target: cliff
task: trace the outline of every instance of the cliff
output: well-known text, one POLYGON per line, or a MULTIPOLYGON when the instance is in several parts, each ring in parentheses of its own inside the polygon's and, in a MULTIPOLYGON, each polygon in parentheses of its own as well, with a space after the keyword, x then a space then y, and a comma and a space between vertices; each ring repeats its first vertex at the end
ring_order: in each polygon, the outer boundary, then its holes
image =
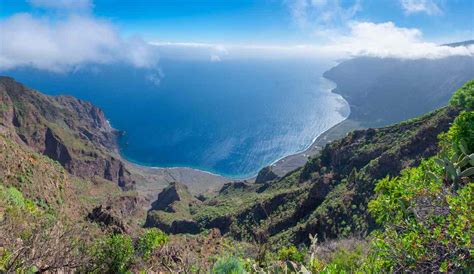
POLYGON ((58 162, 71 174, 84 178, 101 178, 114 182, 124 189, 132 189, 135 183, 129 171, 114 153, 116 146, 116 133, 110 126, 101 110, 89 103, 69 96, 48 96, 28 88, 8 77, 0 77, 0 125, 4 128, 12 131, 16 141, 23 143, 40 153, 45 155, 58 162))

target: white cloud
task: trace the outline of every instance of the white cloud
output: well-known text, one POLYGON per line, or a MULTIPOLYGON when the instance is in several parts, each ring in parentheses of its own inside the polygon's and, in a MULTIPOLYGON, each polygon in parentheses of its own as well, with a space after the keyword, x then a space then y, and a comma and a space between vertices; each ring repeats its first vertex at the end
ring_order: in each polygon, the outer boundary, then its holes
POLYGON ((150 44, 156 46, 159 50, 160 55, 170 58, 177 59, 193 59, 210 60, 211 62, 215 62, 222 61, 223 58, 229 54, 228 47, 222 44, 201 43, 195 42, 150 42, 150 44))
POLYGON ((474 46, 464 47, 465 46, 455 47, 443 46, 433 43, 424 41, 422 32, 418 29, 397 27, 393 22, 378 23, 353 21, 347 24, 348 33, 342 34, 338 32, 327 37, 327 42, 323 44, 310 44, 283 46, 282 45, 222 44, 178 43, 154 43, 163 53, 163 57, 174 56, 187 56, 184 58, 200 58, 204 60, 215 53, 217 48, 226 53, 226 59, 241 58, 308 58, 338 60, 345 58, 364 56, 387 58, 416 59, 426 58, 431 59, 437 59, 452 56, 474 56, 474 46))
POLYGON ((288 6, 292 17, 298 26, 305 28, 310 28, 314 29, 318 32, 323 31, 323 29, 333 28, 342 24, 351 19, 362 9, 361 0, 351 0, 347 1, 333 0, 285 0, 288 6))
POLYGON ((29 13, 16 14, 0 21, 0 29, 2 34, 0 38, 0 69, 7 69, 22 66, 26 66, 55 71, 67 70, 82 64, 91 63, 127 62, 138 67, 151 67, 157 63, 157 55, 151 46, 138 38, 126 39, 122 38, 111 23, 89 16, 81 16, 72 14, 59 20, 55 20, 45 17, 35 17, 29 13))
POLYGON ((423 58, 436 59, 455 55, 474 56, 474 47, 455 47, 443 46, 433 43, 423 41, 422 37, 422 33, 419 29, 397 27, 393 22, 382 23, 378 24, 370 22, 352 22, 349 24, 350 34, 334 37, 332 38, 330 43, 323 48, 327 51, 333 51, 346 56, 363 56, 386 57, 391 57, 409 59, 416 59, 423 58))
POLYGON ((439 15, 443 13, 441 9, 435 0, 400 0, 400 3, 403 9, 406 14, 423 13, 425 13, 429 15, 439 15))
POLYGON ((49 9, 74 10, 87 10, 92 9, 93 5, 92 0, 28 0, 28 1, 33 7, 49 9))

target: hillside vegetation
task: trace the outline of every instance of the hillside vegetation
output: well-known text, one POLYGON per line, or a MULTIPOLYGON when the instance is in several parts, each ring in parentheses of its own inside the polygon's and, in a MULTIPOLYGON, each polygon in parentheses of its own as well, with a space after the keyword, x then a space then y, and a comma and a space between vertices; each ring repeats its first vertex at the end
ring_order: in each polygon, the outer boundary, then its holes
POLYGON ((235 182, 224 185, 218 193, 193 196, 186 187, 178 182, 171 184, 158 195, 148 212, 141 211, 136 193, 124 190, 120 177, 103 177, 108 173, 85 174, 76 174, 78 163, 94 164, 97 159, 111 161, 105 145, 98 146, 96 134, 88 122, 75 121, 78 117, 65 114, 93 108, 71 99, 53 99, 20 87, 4 78, 1 93, 2 124, 0 133, 0 272, 28 272, 63 271, 101 273, 154 272, 272 273, 291 272, 335 273, 422 272, 472 272, 474 153, 474 80, 467 83, 453 95, 449 105, 417 118, 382 128, 355 131, 325 146, 320 155, 309 160, 306 165, 281 177, 261 176, 257 183, 235 182), (91 132, 89 140, 77 132, 81 128, 91 132), (72 161, 61 162, 61 155, 69 155, 72 161), (44 148, 54 143, 53 150, 44 148))

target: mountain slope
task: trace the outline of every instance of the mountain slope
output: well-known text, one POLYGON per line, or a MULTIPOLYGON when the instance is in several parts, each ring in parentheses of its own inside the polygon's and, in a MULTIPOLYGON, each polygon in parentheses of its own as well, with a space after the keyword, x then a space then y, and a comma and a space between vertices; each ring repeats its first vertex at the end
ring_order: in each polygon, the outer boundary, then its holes
POLYGON ((472 210, 472 180, 474 173, 471 154, 474 147, 473 132, 474 80, 467 84, 451 98, 452 104, 414 119, 383 128, 354 131, 343 138, 326 145, 319 156, 311 159, 304 166, 281 177, 275 177, 270 169, 263 171, 258 183, 238 182, 225 184, 215 195, 194 197, 185 185, 175 182, 161 192, 148 212, 145 226, 158 227, 170 233, 195 233, 199 235, 177 235, 170 237, 157 230, 143 230, 137 226, 146 220, 137 204, 139 200, 135 193, 121 189, 117 183, 95 175, 86 174, 78 177, 65 171, 76 161, 91 164, 90 158, 110 157, 106 135, 110 134, 96 110, 89 104, 70 98, 49 97, 24 88, 10 79, 2 79, 0 144, 0 272, 90 271, 117 272, 117 264, 122 270, 183 272, 194 270, 208 272, 212 266, 235 265, 244 268, 241 257, 246 258, 246 267, 260 272, 280 272, 308 260, 313 273, 329 269, 329 260, 336 261, 337 272, 363 269, 362 262, 374 269, 390 269, 390 265, 372 264, 363 240, 340 240, 346 237, 363 236, 382 225, 387 230, 377 230, 377 239, 398 245, 394 254, 390 245, 376 251, 386 255, 374 260, 387 261, 403 270, 462 270, 471 265, 470 218, 472 210), (433 165, 434 159, 426 160, 448 144, 438 145, 438 136, 449 129, 443 138, 465 154, 456 166, 470 162, 470 166, 449 171, 433 165), (305 243, 312 255, 305 258, 296 247, 288 245, 305 243), (430 164, 434 176, 410 177, 423 171, 430 164), (377 210, 384 222, 374 221, 367 207, 377 210), (405 268, 407 241, 412 257, 423 255, 414 261, 408 257, 409 268, 405 268), (412 228, 421 224, 415 235, 426 235, 421 244, 413 237, 412 228), (335 239, 350 249, 331 248, 330 239, 335 239), (400 195, 417 207, 409 209, 396 195, 400 195), (397 223, 392 223, 391 211, 400 215, 397 223), (438 216, 432 209, 433 203, 442 214, 438 216), (438 223, 423 222, 427 216, 438 223), (440 261, 447 253, 449 257, 448 262, 440 261), (97 130, 89 136, 84 130, 97 130), (432 243, 441 249, 430 250, 432 243), (210 228, 209 236, 201 234, 210 228), (50 157, 63 161, 61 165, 50 157), (405 189, 398 187, 399 182, 403 183, 405 189), (438 228, 431 231, 432 223, 438 228))
POLYGON ((343 62, 326 72, 324 76, 337 84, 335 92, 340 94, 349 102, 351 109, 350 119, 360 122, 363 127, 378 127, 416 117, 430 111, 434 110, 447 104, 451 95, 467 81, 474 78, 474 57, 454 56, 440 59, 427 59, 411 60, 388 58, 374 58, 364 57, 351 59, 343 62))
POLYGON ((44 95, 28 88, 7 77, 0 77, 0 125, 11 130, 16 133, 15 139, 58 162, 68 170, 71 174, 85 178, 100 178, 115 182, 124 189, 131 189, 135 183, 126 167, 114 154, 116 133, 111 128, 101 110, 89 103, 67 96, 59 96, 55 97, 44 95))
MULTIPOLYGON (((459 111, 453 107, 446 107, 419 118, 384 128, 354 131, 344 138, 327 145, 319 156, 310 160, 304 167, 294 171, 279 179, 259 184, 235 183, 226 185, 219 193, 200 204, 193 204, 189 209, 194 225, 198 224, 201 229, 218 228, 224 233, 228 233, 237 239, 275 243, 272 247, 276 248, 289 242, 300 243, 309 241, 309 234, 317 234, 320 240, 355 234, 365 234, 374 228, 374 224, 366 210, 368 202, 372 196, 375 182, 388 175, 393 176, 398 175, 403 168, 418 165, 422 158, 433 155, 438 152, 437 135, 447 130, 459 111)), ((149 223, 158 222, 159 215, 152 209, 148 215, 149 223)))

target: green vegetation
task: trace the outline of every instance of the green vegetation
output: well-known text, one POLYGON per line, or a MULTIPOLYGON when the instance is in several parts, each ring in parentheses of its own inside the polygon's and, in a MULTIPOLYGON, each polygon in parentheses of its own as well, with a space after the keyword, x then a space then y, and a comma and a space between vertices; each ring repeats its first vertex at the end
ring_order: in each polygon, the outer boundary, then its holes
POLYGON ((400 177, 383 179, 377 185, 376 189, 377 197, 369 203, 369 210, 379 223, 385 227, 383 231, 374 233, 372 261, 376 271, 396 271, 402 269, 408 271, 437 271, 444 272, 463 271, 473 266, 471 237, 474 233, 472 224, 474 213, 473 203, 474 177, 474 149, 459 148, 464 143, 468 144, 474 142, 474 134, 469 134, 474 124, 474 111, 461 113, 447 134, 442 136, 453 143, 444 142, 443 151, 436 157, 423 161, 420 166, 405 170, 400 177), (439 160, 445 155, 454 155, 449 159, 439 160))
POLYGON ((119 234, 115 234, 106 237, 98 242, 92 249, 92 257, 94 258, 96 267, 94 268, 94 272, 99 273, 126 273, 132 261, 134 254, 134 249, 132 240, 130 236, 119 234))
POLYGON ((11 208, 14 208, 23 209, 31 213, 33 213, 37 211, 36 204, 35 206, 34 202, 28 199, 25 199, 23 195, 19 190, 14 187, 10 187, 6 188, 0 185, 0 200, 2 200, 6 202, 11 208))
POLYGON ((278 251, 278 259, 282 261, 290 261, 294 262, 301 263, 304 261, 304 254, 303 254, 294 246, 288 246, 290 247, 283 248, 278 251))
POLYGON ((0 272, 9 273, 13 271, 20 273, 29 273, 49 271, 54 271, 60 268, 64 265, 81 265, 85 263, 87 257, 81 251, 81 244, 87 242, 83 228, 68 222, 62 218, 58 212, 51 208, 45 209, 37 205, 31 200, 24 197, 23 193, 14 187, 6 188, 0 185, 0 232, 0 244, 0 272))
POLYGON ((424 160, 418 166, 404 169, 399 176, 391 178, 387 177, 380 180, 376 185, 374 198, 369 202, 368 210, 380 227, 371 233, 369 248, 364 252, 360 245, 349 250, 342 246, 333 251, 329 259, 324 259, 324 254, 313 252, 320 247, 314 241, 307 254, 303 253, 294 246, 284 247, 277 251, 277 260, 273 259, 264 263, 265 267, 260 270, 273 272, 277 269, 296 271, 303 269, 308 269, 315 273, 350 273, 421 272, 471 272, 474 262, 472 255, 472 244, 474 207, 474 150, 466 148, 464 144, 473 142, 474 134, 468 134, 474 124, 474 111, 467 111, 460 114, 447 133, 441 135, 441 150, 437 155, 424 160), (285 260, 292 262, 292 266, 284 264, 285 260), (451 158, 443 159, 447 154, 451 158))
MULTIPOLYGON (((340 219, 332 224, 338 226, 346 224, 350 226, 355 224, 356 211, 362 214, 366 209, 378 225, 368 237, 370 241, 369 246, 348 249, 343 246, 334 249, 328 258, 310 248, 305 255, 303 248, 299 250, 294 246, 284 247, 275 251, 277 255, 270 255, 254 269, 273 272, 278 269, 283 270, 297 270, 306 269, 318 273, 355 273, 404 272, 471 272, 474 262, 472 255, 473 216, 474 166, 474 112, 469 102, 474 92, 472 80, 456 93, 452 101, 463 109, 456 118, 447 132, 440 135, 439 147, 436 155, 420 160, 419 164, 403 169, 399 176, 385 177, 375 182, 374 196, 368 203, 367 209, 361 208, 362 204, 349 205, 338 197, 348 197, 354 190, 354 185, 366 178, 369 171, 379 164, 373 160, 366 168, 358 170, 353 168, 350 172, 347 166, 342 166, 348 176, 328 194, 327 198, 308 219, 321 219, 332 215, 347 216, 344 212, 352 212, 349 220, 340 219), (293 266, 285 265, 285 261, 291 261, 293 266)), ((335 154, 323 151, 323 157, 311 160, 301 173, 304 180, 314 180, 323 176, 328 170, 324 165, 335 154)), ((360 148, 359 153, 377 150, 378 141, 360 148)), ((401 125, 405 127, 415 124, 420 124, 418 118, 401 125)), ((334 228, 339 236, 343 235, 350 236, 351 228, 348 233, 334 228)), ((375 131, 374 138, 389 138, 394 136, 380 135, 375 131)), ((348 138, 356 139, 358 133, 352 133, 348 138)))
POLYGON ((138 239, 137 246, 137 250, 141 256, 143 256, 146 260, 150 255, 157 247, 161 246, 167 242, 168 242, 168 237, 166 234, 159 230, 155 228, 150 228, 152 229, 147 229, 142 236, 138 239))
POLYGON ((220 192, 202 201, 192 196, 184 185, 175 182, 162 192, 147 216, 150 227, 162 225, 167 230, 154 228, 144 229, 120 215, 113 215, 113 208, 104 207, 97 215, 103 222, 99 225, 84 220, 84 216, 104 200, 115 198, 125 201, 117 211, 129 212, 136 201, 136 197, 105 184, 96 186, 87 181, 69 175, 60 165, 13 142, 9 136, 0 136, 0 272, 40 272, 71 271, 101 273, 175 272, 192 273, 208 272, 217 273, 343 273, 426 272, 472 272, 474 263, 472 258, 474 169, 474 112, 472 108, 473 80, 453 95, 452 105, 400 124, 383 128, 354 131, 344 138, 325 146, 320 156, 309 160, 305 166, 273 181, 256 184, 241 182, 225 185, 220 192), (194 235, 166 235, 183 231, 194 235), (118 231, 111 230, 107 222, 119 227, 118 231))
POLYGON ((212 271, 212 273, 221 274, 240 274, 245 273, 244 264, 241 259, 237 258, 233 256, 227 256, 229 257, 224 257, 219 259, 214 265, 212 271))
POLYGON ((464 84, 462 87, 455 92, 450 101, 450 104, 457 106, 459 106, 466 110, 474 110, 474 79, 473 79, 464 84))
POLYGON ((456 118, 455 122, 448 132, 443 136, 445 142, 453 144, 453 152, 458 152, 460 151, 466 154, 470 151, 474 151, 474 138, 471 136, 474 136, 474 123, 472 122, 474 119, 474 111, 464 111, 456 118))

